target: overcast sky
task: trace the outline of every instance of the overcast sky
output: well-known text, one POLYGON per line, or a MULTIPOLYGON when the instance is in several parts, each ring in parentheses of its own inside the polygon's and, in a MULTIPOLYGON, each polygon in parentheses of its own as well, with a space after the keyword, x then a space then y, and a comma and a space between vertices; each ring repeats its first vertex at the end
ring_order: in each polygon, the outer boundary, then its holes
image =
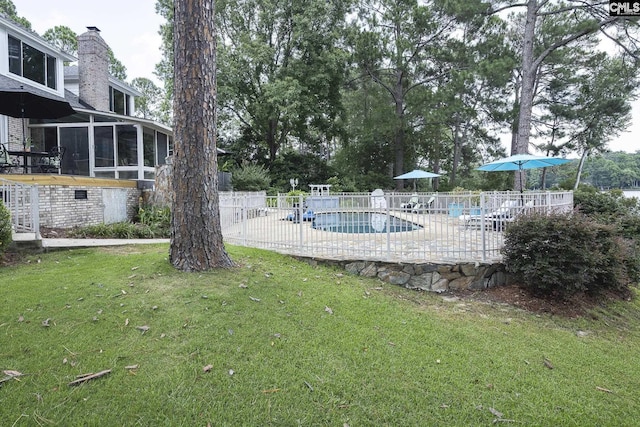
POLYGON ((121 61, 127 70, 128 82, 137 77, 144 77, 154 80, 158 85, 160 81, 153 75, 154 67, 161 60, 159 27, 164 21, 155 11, 155 0, 13 0, 18 14, 31 22, 33 30, 42 35, 45 31, 58 25, 66 25, 78 34, 86 33, 88 26, 94 26, 100 29, 102 37, 114 52, 115 57, 121 61))
MULTIPOLYGON (((145 77, 153 80, 160 86, 159 80, 153 75, 154 68, 161 58, 160 46, 161 40, 158 31, 163 19, 155 13, 155 0, 13 0, 19 16, 25 17, 31 22, 33 30, 42 35, 45 31, 58 25, 66 25, 78 34, 85 32, 87 26, 97 26, 101 31, 101 35, 114 52, 115 57, 119 59, 127 69, 128 82, 137 77, 145 77)), ((624 135, 608 144, 611 150, 633 152, 640 150, 640 102, 635 102, 633 112, 634 123, 624 135)))

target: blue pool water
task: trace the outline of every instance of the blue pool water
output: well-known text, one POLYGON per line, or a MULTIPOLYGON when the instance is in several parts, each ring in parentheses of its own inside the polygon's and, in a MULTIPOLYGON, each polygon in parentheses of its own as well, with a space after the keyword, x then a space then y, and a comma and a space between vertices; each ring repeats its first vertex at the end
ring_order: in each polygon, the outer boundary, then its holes
POLYGON ((316 213, 312 223, 312 228, 325 231, 347 233, 375 233, 402 232, 418 230, 423 228, 421 225, 390 215, 368 212, 328 212, 326 213, 316 213))

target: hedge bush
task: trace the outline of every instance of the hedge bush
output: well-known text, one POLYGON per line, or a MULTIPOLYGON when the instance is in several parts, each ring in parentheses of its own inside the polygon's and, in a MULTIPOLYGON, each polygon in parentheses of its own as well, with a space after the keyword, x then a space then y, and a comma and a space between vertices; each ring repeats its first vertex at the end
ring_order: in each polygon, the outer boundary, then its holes
POLYGON ((0 254, 6 252, 7 249, 12 242, 12 236, 11 219, 9 210, 5 207, 3 202, 0 199, 0 254))
POLYGON ((621 191, 617 190, 606 192, 602 192, 587 188, 582 188, 574 194, 574 206, 576 210, 597 222, 615 226, 621 236, 638 241, 640 241, 640 201, 635 198, 626 198, 621 191))
POLYGON ((140 206, 134 222, 121 222, 110 224, 100 224, 73 228, 69 233, 71 237, 84 238, 114 238, 129 239, 152 238, 169 238, 171 229, 171 212, 169 207, 140 206))
POLYGON ((246 164, 241 167, 232 170, 232 176, 231 180, 234 191, 257 191, 266 190, 270 184, 269 172, 261 165, 246 164))
POLYGON ((605 290, 620 290, 639 280, 638 244, 634 239, 628 239, 621 236, 615 225, 599 223, 584 215, 576 213, 567 214, 534 214, 522 216, 505 231, 505 243, 502 251, 506 268, 516 279, 535 294, 561 297, 565 298, 580 292, 598 294, 605 290))

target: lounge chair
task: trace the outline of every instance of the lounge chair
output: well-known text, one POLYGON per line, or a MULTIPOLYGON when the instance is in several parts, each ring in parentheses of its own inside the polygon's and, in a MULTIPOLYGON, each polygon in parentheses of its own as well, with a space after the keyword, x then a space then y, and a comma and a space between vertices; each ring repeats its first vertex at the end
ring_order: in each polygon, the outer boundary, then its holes
POLYGON ((417 205, 420 205, 419 200, 419 198, 417 194, 413 194, 407 203, 402 203, 400 206, 401 209, 407 211, 413 211, 417 205))
POLYGON ((426 203, 418 203, 410 210, 414 213, 421 213, 428 212, 431 208, 435 201, 435 196, 431 196, 426 203))
POLYGON ((495 230, 503 230, 507 223, 513 221, 516 215, 523 211, 526 208, 533 207, 533 201, 528 202, 522 207, 520 200, 509 200, 502 203, 499 208, 489 213, 476 215, 461 215, 457 218, 466 228, 473 227, 480 228, 484 222, 485 228, 491 228, 495 230))

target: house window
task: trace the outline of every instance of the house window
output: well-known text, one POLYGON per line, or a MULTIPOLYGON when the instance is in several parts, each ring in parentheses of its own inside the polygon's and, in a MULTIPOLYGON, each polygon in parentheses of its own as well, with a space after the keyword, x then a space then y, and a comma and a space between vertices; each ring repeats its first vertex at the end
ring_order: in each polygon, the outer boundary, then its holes
POLYGON ((56 58, 48 55, 12 36, 8 36, 9 71, 14 74, 18 75, 56 90, 56 58))
POLYGON ((155 166, 155 132, 151 129, 144 127, 143 130, 143 152, 144 166, 155 166))
POLYGON ((110 111, 123 115, 130 115, 129 106, 129 95, 110 86, 109 89, 110 111))
POLYGON ((112 167, 115 165, 114 144, 114 130, 113 126, 96 126, 94 129, 95 164, 95 167, 112 167))
POLYGON ((60 145, 64 152, 61 162, 61 172, 65 174, 89 176, 89 136, 87 127, 59 127, 60 137, 60 145))
POLYGON ((58 147, 58 135, 56 127, 39 127, 37 128, 30 128, 31 145, 33 151, 48 151, 55 147, 58 147))
POLYGON ((137 131, 135 127, 130 125, 124 125, 120 126, 116 126, 117 140, 117 151, 118 165, 123 166, 135 166, 138 164, 137 151, 137 131))
POLYGON ((168 151, 167 135, 158 131, 157 136, 157 164, 160 165, 165 164, 168 151))

